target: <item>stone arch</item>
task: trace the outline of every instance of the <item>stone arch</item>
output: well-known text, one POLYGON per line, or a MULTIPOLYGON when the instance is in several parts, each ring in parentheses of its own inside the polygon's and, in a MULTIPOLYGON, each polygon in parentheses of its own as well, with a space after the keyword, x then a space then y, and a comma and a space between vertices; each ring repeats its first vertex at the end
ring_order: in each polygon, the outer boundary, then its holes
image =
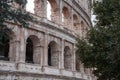
POLYGON ((83 21, 81 21, 81 29, 83 35, 85 31, 85 25, 83 21))
POLYGON ((64 6, 62 10, 62 22, 66 23, 67 25, 69 21, 68 20, 70 16, 70 14, 68 8, 64 6))
POLYGON ((59 50, 58 45, 55 41, 51 41, 48 45, 48 64, 49 66, 58 67, 59 65, 59 51, 58 48, 59 50))
POLYGON ((69 46, 66 46, 64 49, 64 68, 67 70, 72 70, 72 63, 71 60, 72 62, 72 57, 71 50, 69 46))
POLYGON ((11 32, 6 32, 4 37, 3 35, 1 40, 2 42, 0 45, 0 60, 9 61, 15 61, 15 55, 14 42, 15 35, 13 31, 9 31, 11 32))
POLYGON ((73 27, 75 31, 79 30, 79 23, 78 16, 75 14, 73 14, 73 27))
POLYGON ((28 63, 32 63, 39 64, 40 62, 41 57, 40 52, 40 41, 38 37, 33 35, 31 35, 27 38, 26 43, 26 56, 25 61, 28 63))
POLYGON ((51 20, 55 21, 57 15, 58 15, 57 11, 58 13, 58 8, 56 0, 47 0, 47 17, 50 21, 51 20))
POLYGON ((52 11, 55 11, 57 7, 57 3, 56 0, 48 0, 48 1, 50 4, 52 8, 52 11))
POLYGON ((70 20, 70 13, 68 8, 64 6, 62 9, 62 22, 65 27, 70 28, 71 27, 70 20))

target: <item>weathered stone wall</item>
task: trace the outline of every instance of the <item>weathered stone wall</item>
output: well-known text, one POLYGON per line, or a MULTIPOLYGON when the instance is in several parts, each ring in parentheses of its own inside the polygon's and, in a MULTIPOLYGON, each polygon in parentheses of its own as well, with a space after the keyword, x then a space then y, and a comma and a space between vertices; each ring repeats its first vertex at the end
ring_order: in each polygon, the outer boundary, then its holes
MULTIPOLYGON (((35 13, 30 15, 34 18, 33 19, 30 23, 28 28, 23 28, 19 25, 12 23, 8 23, 9 27, 12 27, 12 31, 11 35, 12 39, 10 40, 9 47, 9 51, 8 55, 9 61, 0 60, 0 80, 94 80, 94 77, 91 72, 91 69, 85 69, 83 65, 83 64, 76 60, 76 55, 75 53, 76 49, 75 45, 77 36, 85 36, 86 31, 91 27, 90 17, 90 13, 88 10, 91 10, 87 8, 87 12, 82 8, 81 3, 80 4, 75 0, 48 0, 48 1, 51 5, 51 12, 52 12, 51 16, 51 20, 48 20, 46 11, 47 7, 47 0, 35 0, 35 13), (32 63, 30 63, 26 62, 26 58, 31 55, 26 56, 26 48, 31 46, 27 46, 28 41, 26 40, 31 39, 33 47, 32 48, 33 52, 32 53, 32 63), (64 19, 63 21, 61 20, 64 19), (50 50, 48 49, 51 48, 50 50), (50 61, 50 66, 49 64, 50 61)), ((85 3, 87 7, 89 4, 85 3)))
POLYGON ((72 78, 60 76, 56 76, 44 75, 39 75, 39 76, 35 74, 30 75, 22 74, 16 74, 18 75, 12 74, 5 74, 7 75, 2 75, 0 76, 0 80, 84 80, 82 79, 72 78), (46 76, 47 76, 47 77, 46 78, 46 76))

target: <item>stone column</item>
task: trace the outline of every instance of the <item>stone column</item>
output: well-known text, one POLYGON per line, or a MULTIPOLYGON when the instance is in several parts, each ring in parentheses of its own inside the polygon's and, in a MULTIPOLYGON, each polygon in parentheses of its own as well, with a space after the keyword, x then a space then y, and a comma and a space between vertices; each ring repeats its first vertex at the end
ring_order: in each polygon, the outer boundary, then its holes
POLYGON ((40 16, 40 6, 41 8, 40 0, 34 0, 34 4, 35 6, 34 11, 36 15, 40 16))
POLYGON ((9 47, 10 45, 9 50, 9 55, 8 53, 9 57, 10 62, 11 61, 15 61, 16 52, 15 49, 16 49, 15 46, 15 42, 14 41, 10 41, 9 45, 10 43, 9 47))
POLYGON ((44 66, 48 66, 48 35, 50 34, 46 33, 45 34, 44 48, 44 51, 43 56, 44 54, 43 59, 43 64, 44 66))
MULTIPOLYGON (((41 45, 40 48, 40 65, 43 66, 44 64, 44 45, 41 45)), ((44 44, 44 42, 40 42, 43 44, 44 44)))
POLYGON ((70 29, 70 26, 68 25, 70 25, 68 17, 67 20, 65 17, 64 19, 64 24, 66 28, 70 29))
POLYGON ((58 10, 60 9, 57 9, 56 12, 53 12, 52 10, 51 20, 57 23, 59 23, 59 11, 58 10))
POLYGON ((80 36, 81 38, 83 34, 82 31, 82 26, 80 21, 80 36))
POLYGON ((59 4, 59 24, 62 24, 62 0, 58 0, 60 1, 59 4))
POLYGON ((19 62, 21 63, 25 63, 25 59, 26 51, 26 46, 25 33, 25 28, 21 28, 20 31, 21 29, 20 34, 21 32, 20 37, 21 35, 20 41, 21 41, 19 49, 20 49, 20 56, 19 54, 20 57, 19 62))
POLYGON ((35 46, 34 49, 33 60, 35 64, 41 64, 41 56, 40 49, 41 51, 41 46, 39 45, 40 46, 35 46))
POLYGON ((61 49, 60 58, 60 62, 59 67, 60 69, 64 69, 64 39, 62 39, 61 44, 61 49))
POLYGON ((80 71, 83 75, 85 72, 84 71, 84 67, 82 63, 81 63, 80 67, 80 71))
POLYGON ((81 34, 81 27, 80 24, 81 26, 80 20, 79 18, 78 21, 78 33, 80 38, 81 34))
POLYGON ((35 9, 34 10, 36 15, 40 16, 41 17, 46 17, 47 15, 47 8, 46 10, 47 4, 47 0, 36 0, 34 1, 35 7, 35 9))
POLYGON ((72 67, 72 71, 76 71, 76 60, 75 47, 75 43, 73 46, 73 62, 72 67))
POLYGON ((43 14, 44 16, 42 17, 47 18, 47 0, 41 0, 44 1, 44 6, 43 11, 44 13, 43 14))
POLYGON ((17 69, 19 69, 19 65, 20 61, 21 60, 20 55, 24 53, 20 53, 20 49, 21 43, 20 45, 21 41, 20 40, 16 40, 15 42, 14 40, 14 45, 13 49, 15 49, 15 51, 13 50, 14 51, 13 54, 15 54, 11 57, 15 59, 15 64, 16 62, 15 67, 17 69))
POLYGON ((20 58, 20 41, 18 40, 17 39, 14 43, 16 51, 15 52, 15 59, 16 63, 18 63, 20 58))
POLYGON ((54 10, 51 10, 51 21, 56 22, 56 16, 54 10))
POLYGON ((73 30, 74 30, 74 23, 73 16, 73 12, 74 10, 72 8, 70 16, 71 18, 70 22, 71 20, 70 24, 71 22, 70 26, 71 24, 70 29, 73 30))

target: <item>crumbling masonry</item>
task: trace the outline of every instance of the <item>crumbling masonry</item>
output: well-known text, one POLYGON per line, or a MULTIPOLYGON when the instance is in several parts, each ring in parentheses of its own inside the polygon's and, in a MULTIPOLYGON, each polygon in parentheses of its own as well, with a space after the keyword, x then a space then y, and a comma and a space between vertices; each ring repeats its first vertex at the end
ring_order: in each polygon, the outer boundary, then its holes
POLYGON ((81 36, 79 37, 85 36, 87 30, 91 28, 91 23, 90 19, 91 15, 91 0, 34 0, 34 13, 31 13, 33 19, 34 20, 30 21, 30 24, 28 28, 23 28, 19 25, 13 23, 9 23, 9 27, 12 27, 13 29, 10 34, 9 36, 13 38, 4 42, 6 46, 2 47, 0 45, 0 80, 95 80, 93 75, 92 74, 91 69, 88 69, 84 68, 82 63, 78 60, 78 55, 77 57, 75 53, 76 49, 75 45, 76 43, 76 36, 81 36), (51 12, 50 19, 48 19, 47 14, 47 4, 50 4, 51 8, 51 12))

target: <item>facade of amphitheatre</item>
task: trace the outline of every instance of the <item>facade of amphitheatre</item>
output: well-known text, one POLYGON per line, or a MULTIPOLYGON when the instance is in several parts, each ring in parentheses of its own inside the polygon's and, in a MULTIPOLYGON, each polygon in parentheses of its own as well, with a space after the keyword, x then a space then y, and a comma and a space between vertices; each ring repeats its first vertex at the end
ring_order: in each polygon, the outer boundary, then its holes
MULTIPOLYGON (((88 30, 92 27, 90 17, 91 19, 91 0, 34 0, 32 4, 34 4, 33 8, 33 12, 29 12, 33 19, 29 23, 29 27, 25 28, 24 28, 20 25, 10 22, 8 24, 12 29, 11 33, 8 35, 12 38, 4 42, 5 46, 3 47, 0 46, 0 80, 95 80, 95 78, 93 74, 92 73, 92 69, 84 68, 83 64, 78 60, 78 57, 75 52, 76 52, 76 39, 78 36, 81 37, 85 36, 87 30, 88 30)), ((14 6, 19 7, 21 6, 16 3, 13 3, 14 6)), ((33 0, 27 0, 29 1, 27 2, 31 1, 33 0)), ((22 9, 26 9, 26 7, 22 9)))

